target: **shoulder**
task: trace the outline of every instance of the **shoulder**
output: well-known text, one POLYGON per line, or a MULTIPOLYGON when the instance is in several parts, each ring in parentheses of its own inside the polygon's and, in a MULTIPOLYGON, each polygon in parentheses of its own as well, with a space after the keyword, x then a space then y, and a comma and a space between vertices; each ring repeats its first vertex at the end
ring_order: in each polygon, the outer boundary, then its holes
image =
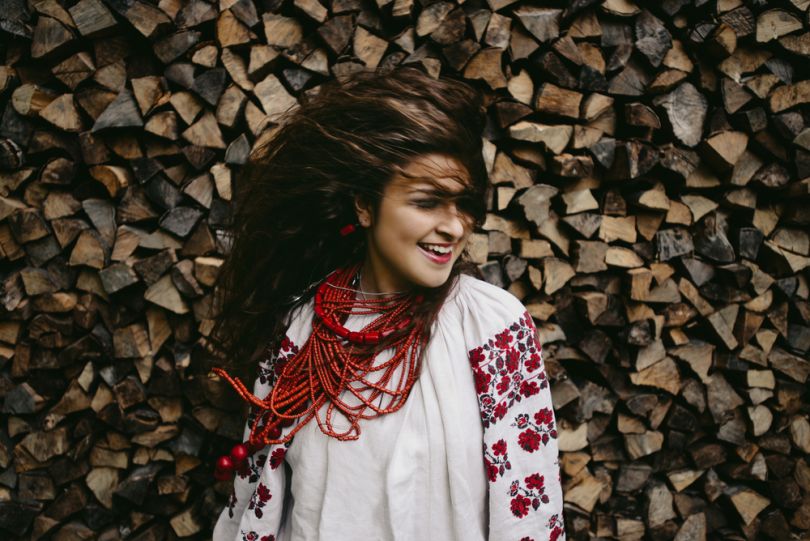
POLYGON ((524 328, 534 332, 533 321, 522 301, 503 288, 470 275, 462 274, 457 279, 450 302, 458 311, 466 340, 470 348, 485 342, 508 329, 524 328))
POLYGON ((526 309, 522 302, 510 292, 498 286, 470 275, 463 274, 458 277, 458 300, 465 305, 468 310, 492 310, 507 317, 521 316, 526 309))

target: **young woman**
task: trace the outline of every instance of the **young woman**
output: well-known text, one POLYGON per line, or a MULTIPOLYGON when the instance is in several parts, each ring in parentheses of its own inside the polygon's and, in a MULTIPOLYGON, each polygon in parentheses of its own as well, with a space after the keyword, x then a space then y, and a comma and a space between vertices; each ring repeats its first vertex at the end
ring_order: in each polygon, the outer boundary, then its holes
POLYGON ((339 84, 331 83, 291 114, 253 156, 241 179, 232 250, 220 276, 220 315, 213 333, 228 359, 243 361, 214 369, 251 405, 243 443, 218 462, 217 477, 226 480, 235 472, 232 494, 215 527, 214 541, 564 540, 555 419, 535 326, 524 305, 508 292, 475 277, 475 266, 464 257, 469 234, 485 220, 488 177, 481 147, 485 110, 480 93, 452 78, 435 80, 415 68, 401 68, 384 75, 362 72, 339 84), (256 377, 251 393, 240 381, 256 377))

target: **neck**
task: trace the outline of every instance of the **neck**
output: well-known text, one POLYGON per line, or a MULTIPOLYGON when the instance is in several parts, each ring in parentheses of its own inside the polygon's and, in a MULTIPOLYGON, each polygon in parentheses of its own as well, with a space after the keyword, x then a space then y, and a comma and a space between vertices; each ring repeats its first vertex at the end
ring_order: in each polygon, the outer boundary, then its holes
POLYGON ((393 295, 411 289, 409 285, 396 282, 386 273, 380 272, 379 265, 375 265, 371 258, 367 257, 361 268, 360 288, 364 293, 373 294, 378 298, 387 295, 393 295))

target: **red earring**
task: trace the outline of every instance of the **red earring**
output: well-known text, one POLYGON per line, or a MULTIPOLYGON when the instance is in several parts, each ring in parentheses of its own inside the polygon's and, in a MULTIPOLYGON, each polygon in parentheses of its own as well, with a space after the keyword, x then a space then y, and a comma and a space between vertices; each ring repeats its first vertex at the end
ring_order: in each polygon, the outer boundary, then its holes
POLYGON ((340 229, 340 235, 342 236, 346 236, 352 233, 356 230, 356 225, 351 223, 344 226, 340 229))

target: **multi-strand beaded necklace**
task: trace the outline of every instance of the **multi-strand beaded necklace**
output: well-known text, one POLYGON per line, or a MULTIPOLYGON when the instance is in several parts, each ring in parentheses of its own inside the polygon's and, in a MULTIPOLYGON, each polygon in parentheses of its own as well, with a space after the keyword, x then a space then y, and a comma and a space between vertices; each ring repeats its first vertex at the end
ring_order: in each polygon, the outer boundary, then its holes
POLYGON ((322 433, 342 441, 358 439, 360 432, 359 421, 395 412, 403 406, 419 374, 424 337, 419 325, 413 325, 408 333, 403 332, 411 322, 415 306, 424 300, 422 295, 400 292, 379 298, 364 298, 367 294, 359 290, 361 263, 335 270, 319 286, 315 294, 312 333, 296 354, 273 367, 276 375, 275 383, 267 397, 261 399, 252 394, 238 378, 233 378, 220 368, 212 369, 231 384, 239 395, 258 411, 247 442, 236 445, 229 456, 219 457, 216 478, 227 479, 234 469, 244 465, 246 457, 270 444, 286 443, 315 416, 322 433), (377 353, 355 345, 378 343, 392 333, 399 333, 388 346, 395 350, 391 359, 374 366, 377 353), (358 315, 380 314, 360 331, 350 331, 343 325, 351 314, 358 315), (337 431, 332 423, 335 410, 350 424, 346 431, 337 431), (353 406, 340 397, 348 390, 360 403, 353 406), (398 368, 402 368, 394 386, 388 387, 398 368), (293 425, 297 419, 301 420, 282 437, 282 428, 293 425), (390 397, 387 406, 376 405, 386 396, 390 397), (379 379, 374 381, 367 376, 381 372, 379 379), (324 419, 319 410, 327 403, 324 419))

